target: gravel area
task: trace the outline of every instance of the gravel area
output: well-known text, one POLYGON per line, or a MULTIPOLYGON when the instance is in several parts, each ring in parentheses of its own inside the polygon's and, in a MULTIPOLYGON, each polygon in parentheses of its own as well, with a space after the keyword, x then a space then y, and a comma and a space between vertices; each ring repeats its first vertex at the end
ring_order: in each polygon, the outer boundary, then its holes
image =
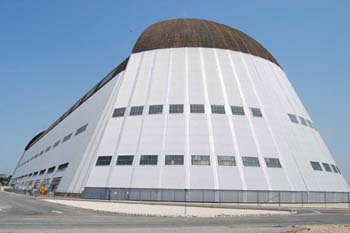
MULTIPOLYGON (((288 231, 288 233, 329 233, 350 233, 350 224, 346 224, 344 225, 315 225, 305 226, 304 225, 305 229, 292 231, 288 231)), ((349 221, 350 223, 350 218, 349 221)))
POLYGON ((150 205, 146 204, 130 203, 103 202, 99 201, 71 200, 49 199, 41 199, 44 201, 76 207, 85 209, 89 209, 97 211, 104 211, 132 215, 155 216, 178 217, 184 216, 189 217, 221 217, 244 216, 278 215, 286 215, 291 214, 291 212, 285 211, 272 210, 268 210, 240 209, 219 208, 201 207, 191 207, 164 205, 150 205))

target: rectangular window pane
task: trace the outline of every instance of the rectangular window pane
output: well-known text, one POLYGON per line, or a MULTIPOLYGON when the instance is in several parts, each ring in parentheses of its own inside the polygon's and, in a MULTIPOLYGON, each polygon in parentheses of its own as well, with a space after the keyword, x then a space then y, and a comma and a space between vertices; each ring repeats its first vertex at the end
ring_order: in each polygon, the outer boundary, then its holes
POLYGON ((165 158, 165 165, 183 165, 184 163, 184 156, 182 155, 166 155, 165 158))
POLYGON ((326 163, 322 163, 322 164, 324 168, 327 172, 331 172, 332 171, 330 165, 326 163))
POLYGON ((177 113, 182 113, 184 112, 184 108, 183 104, 170 104, 169 107, 169 112, 170 114, 177 113))
POLYGON ((134 156, 132 155, 119 155, 117 159, 117 161, 116 165, 132 165, 134 156))
POLYGON ((113 117, 123 117, 125 113, 126 109, 125 107, 121 108, 118 108, 114 109, 113 114, 112 118, 113 117))
POLYGON ((86 124, 77 129, 76 133, 75 131, 75 136, 85 131, 88 125, 89 124, 86 124))
POLYGON ((313 169, 314 170, 318 171, 322 171, 322 168, 319 162, 311 161, 310 162, 313 169))
POLYGON ((294 123, 298 123, 298 120, 296 116, 292 114, 288 114, 290 121, 294 123))
POLYGON ((46 148, 45 152, 48 152, 51 148, 51 146, 50 146, 46 148))
POLYGON ((203 104, 191 104, 190 107, 190 112, 193 113, 205 113, 205 108, 203 104))
POLYGON ((303 117, 299 117, 300 120, 302 125, 307 126, 307 122, 306 121, 303 117))
POLYGON ((157 161, 158 157, 157 155, 141 155, 140 161, 140 165, 157 165, 157 161))
POLYGON ((278 158, 264 158, 266 163, 267 168, 268 167, 275 168, 280 168, 282 167, 280 162, 278 158))
POLYGON ((191 157, 191 161, 192 165, 210 165, 210 156, 206 155, 192 155, 191 157))
POLYGON ((341 174, 340 169, 336 166, 338 173, 341 174))
POLYGON ((46 169, 44 169, 40 171, 39 175, 43 175, 45 173, 46 169))
POLYGON ((60 143, 60 140, 59 140, 55 142, 53 146, 53 147, 57 147, 60 143))
POLYGON ((99 156, 96 163, 96 166, 109 166, 111 162, 112 158, 112 156, 99 156))
POLYGON ((38 171, 37 171, 33 173, 33 176, 36 176, 38 173, 38 171))
POLYGON ((244 109, 243 106, 231 106, 231 110, 233 115, 245 115, 244 109))
POLYGON ((254 117, 263 117, 261 110, 258 108, 251 108, 251 112, 254 117))
POLYGON ((337 167, 336 166, 332 164, 331 166, 333 170, 333 172, 338 173, 337 167))
POLYGON ((55 166, 51 167, 50 167, 47 172, 47 174, 53 173, 55 169, 55 166))
POLYGON ((258 158, 256 157, 242 157, 243 165, 249 167, 260 167, 260 163, 258 158))
POLYGON ((315 128, 314 127, 313 123, 309 120, 307 120, 308 124, 311 128, 315 128))
POLYGON ((72 133, 71 133, 67 135, 63 138, 62 143, 63 143, 70 139, 72 135, 72 133))
POLYGON ((224 105, 211 105, 211 110, 213 114, 225 114, 225 110, 224 105))
POLYGON ((149 108, 149 114, 161 114, 163 111, 163 105, 150 105, 149 108))
POLYGON ((58 171, 62 171, 66 169, 68 167, 69 163, 65 163, 60 165, 59 164, 58 171))
POLYGON ((131 107, 130 114, 130 116, 142 115, 143 113, 143 106, 133 106, 135 107, 131 107))
POLYGON ((236 164, 235 157, 233 156, 217 156, 218 164, 220 166, 236 166, 236 164))

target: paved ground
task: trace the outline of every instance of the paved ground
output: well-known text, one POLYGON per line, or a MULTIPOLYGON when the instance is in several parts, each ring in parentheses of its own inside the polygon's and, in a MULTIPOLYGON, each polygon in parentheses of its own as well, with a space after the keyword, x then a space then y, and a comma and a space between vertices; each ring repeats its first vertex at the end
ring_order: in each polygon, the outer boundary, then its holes
POLYGON ((214 232, 218 233, 223 232, 240 232, 244 233, 275 232, 285 232, 292 229, 291 225, 336 224, 343 224, 350 223, 350 209, 337 210, 333 209, 313 209, 300 211, 296 214, 287 216, 267 216, 245 217, 223 218, 182 218, 148 217, 119 215, 102 212, 97 212, 44 202, 34 198, 10 193, 0 192, 0 233, 7 232, 64 233, 76 233, 129 232, 161 233, 166 232, 201 232, 205 233, 214 232))

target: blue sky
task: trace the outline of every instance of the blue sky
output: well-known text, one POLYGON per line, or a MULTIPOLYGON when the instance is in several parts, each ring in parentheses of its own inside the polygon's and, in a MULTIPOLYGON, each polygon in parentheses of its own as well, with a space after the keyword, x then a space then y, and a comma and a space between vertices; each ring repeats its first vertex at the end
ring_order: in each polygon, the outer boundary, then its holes
POLYGON ((0 173, 11 173, 27 142, 40 131, 45 129, 90 88, 100 80, 129 54, 139 34, 149 25, 158 21, 173 18, 203 18, 223 23, 241 30, 258 40, 272 53, 279 62, 297 91, 345 176, 350 180, 350 143, 349 139, 350 99, 350 56, 350 1, 229 1, 195 1, 189 0, 169 1, 165 0, 159 1, 96 1, 45 1, 10 1, 0 0, 0 114, 0 173))

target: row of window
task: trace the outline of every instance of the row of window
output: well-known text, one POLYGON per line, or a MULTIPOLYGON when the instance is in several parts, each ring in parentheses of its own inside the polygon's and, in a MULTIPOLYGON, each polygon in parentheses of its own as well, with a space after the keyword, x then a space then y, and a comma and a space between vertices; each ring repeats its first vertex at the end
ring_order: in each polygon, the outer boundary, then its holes
POLYGON ((332 164, 330 164, 322 162, 322 166, 321 167, 321 163, 316 161, 310 161, 311 167, 312 165, 313 170, 318 171, 323 171, 322 167, 323 165, 324 170, 327 172, 332 172, 341 174, 340 170, 339 169, 336 165, 332 164))
MULTIPOLYGON (((47 149, 40 150, 42 151, 33 156, 29 158, 25 161, 19 164, 19 168, 20 167, 41 156, 45 153, 49 152, 52 149, 57 147, 60 143, 64 143, 73 137, 73 132, 65 136, 64 136, 62 140, 61 139, 57 141, 51 146, 51 145, 46 148, 47 149)), ((87 128, 88 124, 86 124, 80 127, 75 131, 74 136, 76 136, 84 132, 87 128)))
MULTIPOLYGON (((175 114, 184 113, 184 104, 170 104, 168 110, 169 114, 175 114)), ((148 108, 148 115, 158 114, 162 114, 164 110, 164 105, 149 105, 148 108)), ((205 104, 190 104, 190 113, 205 113, 205 104)), ((132 106, 129 112, 129 116, 133 116, 142 115, 144 111, 145 106, 132 106)), ((211 114, 225 114, 225 105, 211 105, 211 114)), ((231 113, 234 115, 245 115, 245 111, 243 106, 231 106, 231 113)), ((113 117, 122 117, 126 115, 127 107, 118 108, 114 109, 113 113, 113 117)), ((250 108, 251 114, 255 117, 263 117, 261 109, 253 107, 250 108)))
POLYGON ((295 114, 288 114, 288 116, 291 122, 294 123, 298 124, 300 123, 305 126, 310 126, 308 127, 314 128, 314 127, 313 123, 309 120, 304 118, 304 117, 293 115, 295 114))
MULTIPOLYGON (((19 177, 14 178, 13 180, 16 181, 20 179, 32 177, 34 177, 38 175, 41 176, 45 174, 46 171, 46 174, 51 174, 55 172, 56 168, 56 166, 53 166, 47 169, 43 169, 39 171, 36 171, 32 173, 26 174, 28 175, 23 175, 19 177)), ((60 164, 57 168, 57 172, 60 172, 66 170, 68 167, 69 163, 62 163, 64 164, 60 164)))
MULTIPOLYGON (((165 165, 184 165, 184 155, 165 155, 165 165)), ((191 165, 210 165, 210 155, 191 155, 191 165)), ((236 160, 234 156, 219 155, 221 156, 217 156, 217 162, 219 166, 236 166, 236 160)), ((141 155, 139 162, 139 165, 158 165, 158 155, 141 155)), ((260 167, 260 163, 258 157, 253 157, 243 156, 242 159, 243 165, 247 167, 260 167)), ((116 165, 132 165, 134 160, 134 155, 119 155, 117 158, 116 165)), ((281 164, 278 158, 264 158, 267 167, 276 168, 282 168, 281 164)), ((112 160, 112 156, 99 156, 96 163, 96 166, 109 166, 112 160)))

